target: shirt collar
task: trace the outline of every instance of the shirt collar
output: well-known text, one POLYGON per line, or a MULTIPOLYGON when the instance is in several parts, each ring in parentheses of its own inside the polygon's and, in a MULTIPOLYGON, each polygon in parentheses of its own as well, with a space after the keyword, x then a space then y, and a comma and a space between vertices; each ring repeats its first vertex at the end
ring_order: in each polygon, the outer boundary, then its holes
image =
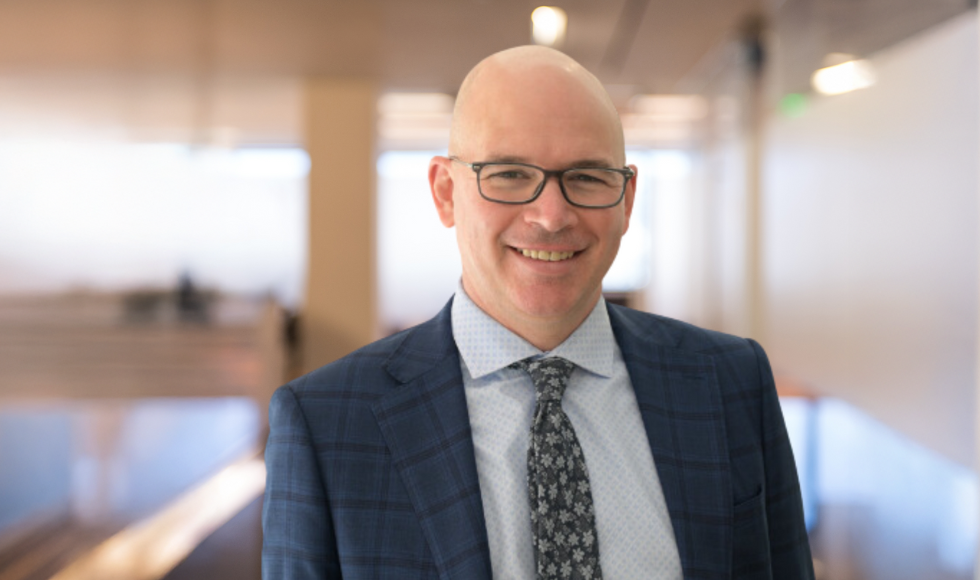
POLYGON ((451 316, 454 339, 467 370, 474 379, 487 375, 526 358, 537 356, 559 356, 590 372, 605 377, 612 376, 615 354, 615 343, 604 299, 600 297, 599 301, 586 319, 564 342, 550 352, 541 351, 502 325, 477 306, 468 296, 460 283, 453 302, 451 316))

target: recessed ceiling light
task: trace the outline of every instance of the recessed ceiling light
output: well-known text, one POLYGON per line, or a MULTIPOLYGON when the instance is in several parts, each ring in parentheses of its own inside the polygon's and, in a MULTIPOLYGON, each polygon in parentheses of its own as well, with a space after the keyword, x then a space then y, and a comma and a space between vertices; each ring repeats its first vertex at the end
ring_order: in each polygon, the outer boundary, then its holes
POLYGON ((532 37, 535 44, 550 46, 556 46, 560 45, 564 38, 567 24, 567 16, 564 10, 556 7, 546 6, 540 6, 533 11, 531 16, 532 24, 532 37))
POLYGON ((872 86, 877 80, 871 63, 866 60, 853 60, 822 68, 813 73, 811 80, 814 89, 823 95, 836 95, 872 86))

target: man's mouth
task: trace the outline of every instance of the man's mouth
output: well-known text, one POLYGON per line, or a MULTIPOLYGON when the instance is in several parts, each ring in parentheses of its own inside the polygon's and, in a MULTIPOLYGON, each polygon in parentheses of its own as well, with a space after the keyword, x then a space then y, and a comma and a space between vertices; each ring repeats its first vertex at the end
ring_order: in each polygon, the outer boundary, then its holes
POLYGON ((534 250, 515 248, 519 252, 526 257, 537 260, 546 261, 553 261, 551 262, 566 260, 573 257, 577 252, 571 251, 556 251, 534 250))

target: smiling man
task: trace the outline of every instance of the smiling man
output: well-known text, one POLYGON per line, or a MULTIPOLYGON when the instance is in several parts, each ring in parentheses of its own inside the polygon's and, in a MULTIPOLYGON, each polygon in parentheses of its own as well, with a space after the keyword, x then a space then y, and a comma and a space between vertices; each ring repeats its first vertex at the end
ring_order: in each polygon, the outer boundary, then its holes
POLYGON ((598 80, 569 57, 545 47, 518 47, 488 57, 469 73, 458 95, 448 156, 432 159, 428 176, 441 223, 455 228, 464 272, 455 297, 434 320, 359 350, 279 389, 270 406, 271 431, 266 453, 269 474, 264 507, 263 575, 266 580, 321 578, 428 578, 793 579, 813 577, 795 468, 766 356, 756 342, 707 331, 676 321, 605 304, 600 287, 628 227, 635 193, 636 167, 626 166, 620 117, 598 80))
POLYGON ((524 47, 494 55, 476 67, 462 85, 454 114, 449 158, 436 158, 430 166, 430 181, 441 220, 446 227, 455 225, 463 266, 463 285, 471 300, 500 323, 543 350, 553 349, 579 326, 600 299, 602 278, 613 262, 628 224, 635 190, 635 168, 626 169, 623 136, 618 114, 600 83, 593 76, 562 54, 545 48, 524 47), (547 181, 541 169, 592 168, 547 181), (467 162, 506 163, 466 168, 467 162), (609 206, 599 209, 576 207, 587 204, 609 206), (502 203, 488 203, 495 194, 502 203))

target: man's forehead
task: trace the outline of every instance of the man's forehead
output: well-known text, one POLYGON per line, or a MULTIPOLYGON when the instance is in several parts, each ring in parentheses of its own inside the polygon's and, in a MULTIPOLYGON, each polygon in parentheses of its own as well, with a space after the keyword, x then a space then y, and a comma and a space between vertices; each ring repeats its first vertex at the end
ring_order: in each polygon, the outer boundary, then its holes
POLYGON ((529 163, 548 167, 593 166, 608 166, 622 162, 622 135, 616 118, 588 99, 572 98, 564 94, 557 95, 545 93, 511 95, 506 98, 491 99, 475 104, 468 112, 469 118, 460 130, 454 154, 474 156, 481 161, 501 161, 529 163))
POLYGON ((580 79, 595 78, 574 60, 559 51, 536 46, 525 46, 510 49, 496 53, 484 59, 472 69, 460 87, 459 99, 464 99, 471 92, 477 92, 485 86, 494 86, 504 81, 516 82, 524 78, 533 79, 541 75, 558 74, 569 76, 576 76, 580 79))
MULTIPOLYGON (((454 114, 451 149, 455 154, 476 147, 491 155, 492 143, 475 143, 486 139, 488 130, 511 141, 521 141, 536 132, 554 133, 557 128, 572 129, 586 139, 595 139, 611 148, 611 154, 620 158, 622 146, 622 129, 616 109, 599 81, 572 59, 557 51, 540 47, 520 47, 493 55, 480 63, 468 76, 461 88, 454 114)), ((606 158, 608 152, 592 148, 581 151, 582 161, 606 158)), ((500 151, 504 155, 520 155, 519 150, 500 151)))
POLYGON ((498 106, 510 103, 517 105, 540 99, 555 101, 588 102, 593 106, 602 108, 606 106, 607 95, 600 84, 592 82, 594 78, 580 67, 576 69, 549 62, 529 62, 510 67, 503 63, 488 65, 483 73, 476 77, 466 86, 463 105, 468 101, 493 106, 498 106))

